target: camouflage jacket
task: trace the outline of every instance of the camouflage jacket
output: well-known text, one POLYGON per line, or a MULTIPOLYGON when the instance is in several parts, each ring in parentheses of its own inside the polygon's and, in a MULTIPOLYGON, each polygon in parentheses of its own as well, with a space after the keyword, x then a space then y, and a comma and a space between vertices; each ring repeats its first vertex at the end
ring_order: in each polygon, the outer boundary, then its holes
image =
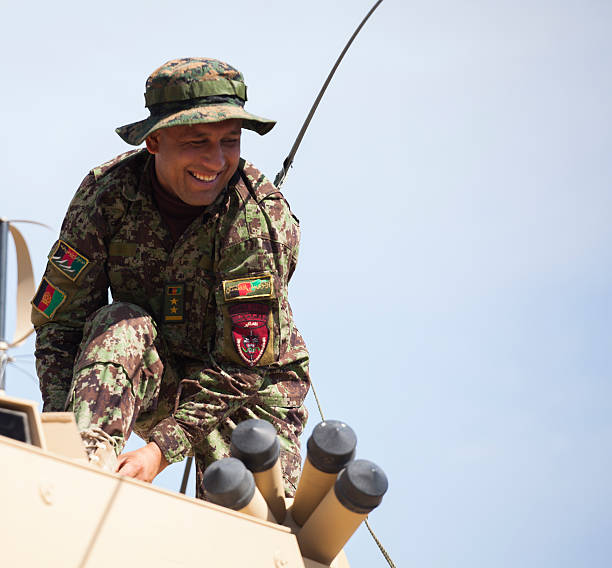
MULTIPOLYGON (((215 204, 210 205, 174 243, 151 196, 150 177, 154 161, 145 149, 121 155, 88 173, 74 196, 63 223, 58 241, 52 247, 42 283, 33 302, 32 320, 36 330, 36 363, 46 412, 64 410, 85 320, 97 309, 107 304, 109 287, 114 300, 138 304, 154 318, 167 358, 178 368, 213 368, 223 375, 247 377, 238 384, 258 391, 268 403, 293 407, 301 405, 308 388, 308 352, 293 320, 286 289, 298 258, 299 226, 282 194, 253 166, 241 159, 239 169, 215 204), (244 345, 239 349, 233 334, 240 326, 241 308, 247 306, 267 323, 265 349, 244 345)), ((191 451, 190 443, 196 436, 192 432, 174 445, 175 455, 182 457, 191 451)), ((176 423, 171 415, 159 428, 174 431, 176 423)), ((196 417, 204 410, 191 406, 185 411, 196 417)))

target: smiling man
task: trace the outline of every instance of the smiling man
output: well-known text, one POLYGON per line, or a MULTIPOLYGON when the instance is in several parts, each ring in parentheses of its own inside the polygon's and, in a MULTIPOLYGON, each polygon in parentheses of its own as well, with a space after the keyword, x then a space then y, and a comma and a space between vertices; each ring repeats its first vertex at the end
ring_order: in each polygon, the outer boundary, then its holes
POLYGON ((240 155, 241 119, 230 119, 218 123, 177 126, 156 131, 146 138, 147 151, 155 155, 155 169, 157 179, 165 191, 176 196, 185 203, 192 206, 210 206, 227 185, 238 167, 240 155))
POLYGON ((282 194, 254 166, 239 157, 242 128, 266 134, 275 122, 245 112, 246 87, 241 73, 220 60, 189 58, 167 62, 147 79, 145 97, 149 118, 116 129, 127 144, 147 146, 118 157, 90 171, 71 202, 57 242, 52 247, 43 280, 33 301, 32 319, 37 331, 36 357, 45 411, 73 410, 91 461, 108 470, 150 482, 168 464, 195 454, 197 469, 196 494, 203 497, 202 474, 208 464, 229 454, 229 437, 236 424, 251 417, 271 421, 281 436, 281 456, 287 496, 293 494, 300 468, 299 437, 306 419, 303 401, 308 389, 308 353, 293 320, 286 289, 297 262, 300 228, 282 194), (148 443, 139 450, 122 454, 124 443, 134 430, 148 443))

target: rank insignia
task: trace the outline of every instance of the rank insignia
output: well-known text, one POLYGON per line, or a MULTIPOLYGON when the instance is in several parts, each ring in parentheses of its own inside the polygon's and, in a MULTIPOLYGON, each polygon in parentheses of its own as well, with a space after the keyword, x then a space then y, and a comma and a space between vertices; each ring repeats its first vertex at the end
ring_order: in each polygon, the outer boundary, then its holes
POLYGON ((33 307, 44 315, 49 319, 52 318, 59 307, 66 300, 66 294, 52 284, 45 278, 43 278, 36 294, 32 302, 33 307))
POLYGON ((240 303, 234 305, 229 308, 229 313, 232 324, 232 337, 234 345, 241 359, 250 366, 255 365, 261 358, 268 344, 269 338, 269 331, 267 323, 269 311, 269 305, 258 303, 240 303))
POLYGON ((89 262, 87 258, 79 253, 62 240, 59 240, 49 256, 49 261, 63 274, 73 281, 77 279, 89 262))
POLYGON ((272 282, 270 274, 262 276, 223 281, 223 289, 225 301, 240 299, 261 298, 268 298, 272 296, 272 282))
POLYGON ((164 303, 164 322, 181 323, 184 321, 184 284, 181 283, 167 285, 165 288, 164 303))

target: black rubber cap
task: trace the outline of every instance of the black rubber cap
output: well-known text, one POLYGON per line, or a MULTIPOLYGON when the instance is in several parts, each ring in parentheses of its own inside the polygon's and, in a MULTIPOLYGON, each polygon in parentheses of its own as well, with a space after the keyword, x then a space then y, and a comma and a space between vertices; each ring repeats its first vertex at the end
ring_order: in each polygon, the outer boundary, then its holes
POLYGON ((379 505, 388 487, 388 480, 383 470, 371 461, 361 459, 350 462, 339 474, 334 486, 336 498, 349 510, 356 513, 367 514, 379 505))
POLYGON ((275 427, 270 423, 259 419, 249 419, 237 425, 231 436, 230 452, 232 456, 242 461, 251 472, 261 472, 270 469, 277 461, 280 451, 280 445, 275 427))
POLYGON ((341 421, 335 420, 325 420, 315 427, 307 443, 307 451, 308 459, 315 468, 325 473, 337 473, 354 457, 357 440, 355 433, 348 425, 341 421))
POLYGON ((207 501, 235 510, 240 510, 250 503, 255 491, 255 484, 253 476, 239 459, 232 458, 225 458, 215 462, 206 468, 203 477, 204 492, 207 501))

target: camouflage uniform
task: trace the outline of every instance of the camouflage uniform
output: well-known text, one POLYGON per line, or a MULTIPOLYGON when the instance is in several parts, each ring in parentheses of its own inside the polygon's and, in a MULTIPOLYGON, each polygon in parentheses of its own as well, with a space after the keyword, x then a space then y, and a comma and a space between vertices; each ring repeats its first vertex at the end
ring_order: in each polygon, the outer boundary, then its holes
POLYGON ((174 243, 153 200, 151 185, 155 159, 145 150, 131 151, 89 172, 71 202, 57 243, 53 246, 41 285, 34 299, 32 317, 37 332, 36 359, 45 411, 74 410, 80 430, 98 427, 110 435, 118 454, 132 431, 157 444, 170 464, 195 453, 197 468, 197 494, 202 497, 201 478, 205 465, 228 455, 229 435, 237 423, 248 418, 262 418, 274 424, 279 432, 287 495, 293 494, 300 468, 298 437, 307 418, 303 403, 308 387, 308 353, 293 320, 286 289, 298 258, 299 226, 282 194, 257 169, 243 160, 226 188, 174 243), (109 287, 114 301, 108 306, 109 287))

